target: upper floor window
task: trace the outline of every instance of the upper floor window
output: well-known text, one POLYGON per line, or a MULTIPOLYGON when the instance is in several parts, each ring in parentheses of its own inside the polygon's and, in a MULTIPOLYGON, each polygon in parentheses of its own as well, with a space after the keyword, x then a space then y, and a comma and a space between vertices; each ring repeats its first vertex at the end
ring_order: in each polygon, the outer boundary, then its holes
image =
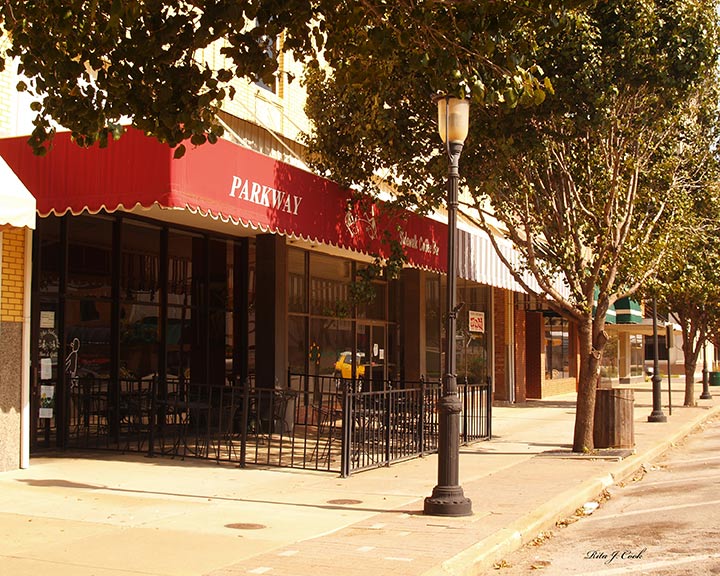
MULTIPOLYGON (((261 47, 271 60, 277 60, 279 56, 278 43, 278 38, 275 36, 263 36, 259 41, 261 47)), ((260 78, 254 83, 258 86, 274 94, 278 94, 278 81, 277 76, 274 76, 272 81, 267 82, 260 78)))

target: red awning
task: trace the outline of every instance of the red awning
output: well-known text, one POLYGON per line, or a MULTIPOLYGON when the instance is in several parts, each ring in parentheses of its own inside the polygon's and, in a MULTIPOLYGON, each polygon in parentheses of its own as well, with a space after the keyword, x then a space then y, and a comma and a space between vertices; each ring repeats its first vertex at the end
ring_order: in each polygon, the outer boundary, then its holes
POLYGON ((73 144, 69 133, 56 134, 51 151, 44 157, 34 157, 25 137, 0 140, 0 153, 37 200, 37 209, 40 215, 108 211, 157 205, 168 208, 182 208, 267 231, 324 243, 366 253, 387 256, 388 248, 382 241, 383 231, 388 230, 394 238, 400 239, 412 266, 444 271, 447 257, 447 226, 413 213, 384 210, 379 202, 347 210, 351 193, 329 180, 226 141, 190 148, 182 159, 173 159, 173 149, 131 128, 120 140, 103 149, 96 146, 86 149, 73 144))

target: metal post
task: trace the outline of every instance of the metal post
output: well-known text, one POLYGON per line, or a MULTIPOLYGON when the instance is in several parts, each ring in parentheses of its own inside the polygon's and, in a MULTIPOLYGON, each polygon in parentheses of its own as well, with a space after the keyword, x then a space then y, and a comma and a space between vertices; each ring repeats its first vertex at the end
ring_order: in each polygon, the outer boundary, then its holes
POLYGON ((703 375, 702 379, 703 389, 699 399, 712 399, 712 395, 709 391, 709 380, 706 349, 707 342, 705 340, 703 343, 703 369, 702 373, 703 375))
POLYGON ((672 384, 671 380, 672 368, 671 359, 672 349, 674 346, 674 328, 672 323, 666 323, 666 347, 668 358, 667 357, 668 375, 668 414, 672 416, 672 384))
POLYGON ((443 381, 441 397, 438 403, 439 423, 438 468, 438 482, 431 495, 424 500, 424 513, 429 515, 444 516, 466 516, 472 514, 472 507, 470 499, 466 498, 462 488, 459 484, 459 418, 461 410, 461 403, 457 393, 457 378, 455 373, 456 351, 456 318, 458 310, 455 303, 456 297, 456 264, 455 251, 458 197, 459 159, 463 144, 459 142, 448 142, 449 161, 448 182, 448 248, 445 362, 446 369, 443 381))
POLYGON ((669 400, 668 409, 668 413, 671 417, 672 413, 672 391, 671 372, 672 368, 671 367, 671 363, 670 356, 671 352, 670 348, 667 348, 668 358, 668 402, 669 400))
POLYGON ((659 374, 659 351, 658 342, 657 319, 657 306, 656 297, 653 297, 653 338, 654 358, 652 382, 652 387, 653 409, 651 413, 648 417, 648 422, 666 422, 667 418, 662 411, 661 400, 661 386, 662 380, 659 374))

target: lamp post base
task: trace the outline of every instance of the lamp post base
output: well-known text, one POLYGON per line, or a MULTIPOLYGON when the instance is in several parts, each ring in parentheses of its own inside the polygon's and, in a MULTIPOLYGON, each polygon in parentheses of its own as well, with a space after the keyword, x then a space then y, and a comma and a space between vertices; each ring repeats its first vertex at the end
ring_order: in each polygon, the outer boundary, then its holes
POLYGON ((655 354, 655 361, 652 380, 653 408, 651 413, 648 417, 648 422, 667 422, 667 416, 662 412, 661 395, 661 388, 662 380, 659 375, 657 347, 657 336, 655 333, 655 345, 656 349, 655 354))
POLYGON ((662 411, 658 412, 653 411, 648 417, 648 422, 667 422, 667 418, 666 416, 662 411))
POLYGON ((703 368, 702 392, 699 398, 702 399, 712 399, 712 395, 709 391, 709 387, 708 372, 707 368, 703 368))
POLYGON ((424 515, 458 517, 472 515, 472 505, 471 500, 465 497, 461 486, 436 486, 433 490, 432 496, 426 497, 424 501, 424 515))

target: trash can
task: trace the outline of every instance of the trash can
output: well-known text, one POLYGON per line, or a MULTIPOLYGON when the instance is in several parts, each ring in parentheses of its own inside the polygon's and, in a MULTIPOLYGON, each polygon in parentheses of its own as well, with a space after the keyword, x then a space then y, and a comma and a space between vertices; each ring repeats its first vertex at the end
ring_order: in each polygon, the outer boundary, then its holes
POLYGON ((716 371, 714 371, 709 373, 709 385, 714 386, 720 386, 720 372, 716 371))
POLYGON ((596 392, 596 401, 594 419, 593 439, 595 448, 634 448, 634 393, 632 388, 619 388, 598 388, 596 392))

